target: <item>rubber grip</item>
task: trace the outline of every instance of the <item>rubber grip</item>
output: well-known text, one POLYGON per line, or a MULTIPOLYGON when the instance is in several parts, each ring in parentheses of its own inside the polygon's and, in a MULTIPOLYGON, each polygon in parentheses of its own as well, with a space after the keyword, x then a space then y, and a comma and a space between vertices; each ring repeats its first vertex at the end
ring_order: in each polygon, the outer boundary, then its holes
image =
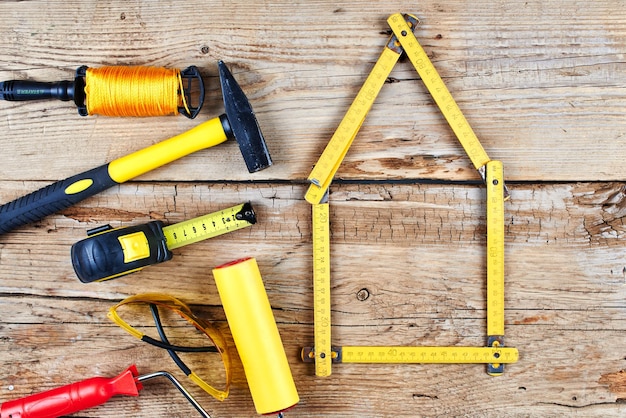
POLYGON ((57 182, 10 202, 0 206, 0 234, 6 233, 17 227, 40 220, 49 215, 67 208, 74 204, 94 195, 115 185, 119 184, 110 177, 107 164, 57 182))
POLYGON ((136 368, 132 366, 121 374, 113 378, 95 377, 54 389, 3 403, 0 408, 0 418, 53 418, 74 413, 86 409, 101 405, 116 395, 138 396, 138 392, 141 388, 141 384, 135 381, 136 368))
POLYGON ((75 273, 81 282, 86 283, 116 278, 136 271, 150 265, 170 260, 174 254, 168 249, 161 221, 152 221, 147 223, 123 228, 114 229, 91 236, 72 245, 71 250, 71 258, 75 273), (145 250, 145 253, 137 257, 130 257, 132 251, 145 250), (139 239, 130 239, 138 235, 139 239))
POLYGON ((51 82, 40 82, 25 80, 8 80, 0 83, 0 99, 11 101, 22 101, 48 99, 55 98, 64 101, 72 100, 74 95, 74 87, 73 83, 69 81, 51 82))

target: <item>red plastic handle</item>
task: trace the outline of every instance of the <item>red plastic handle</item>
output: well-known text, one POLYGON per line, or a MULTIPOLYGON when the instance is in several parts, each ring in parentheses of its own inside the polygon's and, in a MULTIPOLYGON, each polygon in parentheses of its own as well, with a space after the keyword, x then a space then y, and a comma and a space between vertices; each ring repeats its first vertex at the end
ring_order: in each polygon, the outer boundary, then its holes
POLYGON ((134 379, 138 374, 134 364, 121 374, 113 378, 95 377, 58 388, 43 392, 19 399, 3 403, 0 408, 0 418, 54 418, 103 404, 113 396, 120 395, 138 396, 138 391, 142 389, 142 385, 134 379))

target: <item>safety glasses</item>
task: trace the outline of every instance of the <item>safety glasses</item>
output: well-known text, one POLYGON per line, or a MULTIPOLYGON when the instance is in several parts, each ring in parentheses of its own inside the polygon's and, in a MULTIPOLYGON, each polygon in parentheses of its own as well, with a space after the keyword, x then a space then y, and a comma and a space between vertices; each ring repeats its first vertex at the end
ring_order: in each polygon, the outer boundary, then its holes
MULTIPOLYGON (((196 384, 212 396, 221 401, 227 398, 231 380, 230 359, 225 340, 221 332, 209 322, 196 316, 186 304, 172 296, 156 293, 148 293, 129 297, 109 309, 107 316, 131 335, 151 345, 167 350, 170 356, 180 369, 196 384), (182 358, 190 361, 192 357, 197 366, 199 353, 215 352, 220 354, 224 369, 224 389, 220 390, 213 387, 195 373, 182 358), (122 316, 134 324, 141 324, 137 326, 130 325, 122 316), (158 334, 158 338, 148 335, 151 330, 153 335, 158 334), (155 325, 147 325, 153 321, 155 325), (189 324, 194 325, 195 331, 189 324), (169 335, 164 332, 167 328, 169 335)), ((206 358, 201 357, 202 364, 206 358)))

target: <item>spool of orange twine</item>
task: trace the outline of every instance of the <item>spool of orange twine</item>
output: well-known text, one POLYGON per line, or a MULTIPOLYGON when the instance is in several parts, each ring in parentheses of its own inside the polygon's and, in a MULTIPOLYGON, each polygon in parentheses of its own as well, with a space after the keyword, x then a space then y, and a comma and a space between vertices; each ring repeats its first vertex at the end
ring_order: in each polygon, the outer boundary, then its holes
POLYGON ((156 67, 126 66, 108 66, 110 67, 90 68, 86 69, 85 84, 85 104, 89 115, 98 114, 108 116, 156 116, 175 115, 179 113, 179 106, 183 106, 189 114, 189 109, 183 91, 182 77, 179 69, 171 69, 156 67))

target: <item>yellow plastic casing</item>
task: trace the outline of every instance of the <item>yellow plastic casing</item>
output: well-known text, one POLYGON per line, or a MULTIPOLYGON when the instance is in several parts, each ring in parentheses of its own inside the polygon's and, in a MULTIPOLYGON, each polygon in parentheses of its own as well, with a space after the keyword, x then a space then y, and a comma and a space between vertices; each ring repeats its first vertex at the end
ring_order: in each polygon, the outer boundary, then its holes
POLYGON ((220 118, 214 118, 199 125, 181 134, 110 162, 108 168, 110 177, 118 183, 122 183, 194 152, 220 144, 227 140, 220 118))
POLYGON ((286 355, 255 258, 245 258, 214 268, 213 273, 229 326, 242 363, 257 413, 262 414, 277 413, 293 406, 299 402, 299 398, 286 355))
POLYGON ((92 186, 94 182, 92 179, 88 178, 87 179, 83 179, 75 182, 73 183, 64 190, 64 193, 68 195, 76 194, 81 192, 87 189, 92 186))
POLYGON ((135 233, 124 235, 117 238, 123 250, 124 258, 124 263, 128 263, 146 258, 150 256, 150 248, 148 240, 144 232, 140 231, 135 233))

